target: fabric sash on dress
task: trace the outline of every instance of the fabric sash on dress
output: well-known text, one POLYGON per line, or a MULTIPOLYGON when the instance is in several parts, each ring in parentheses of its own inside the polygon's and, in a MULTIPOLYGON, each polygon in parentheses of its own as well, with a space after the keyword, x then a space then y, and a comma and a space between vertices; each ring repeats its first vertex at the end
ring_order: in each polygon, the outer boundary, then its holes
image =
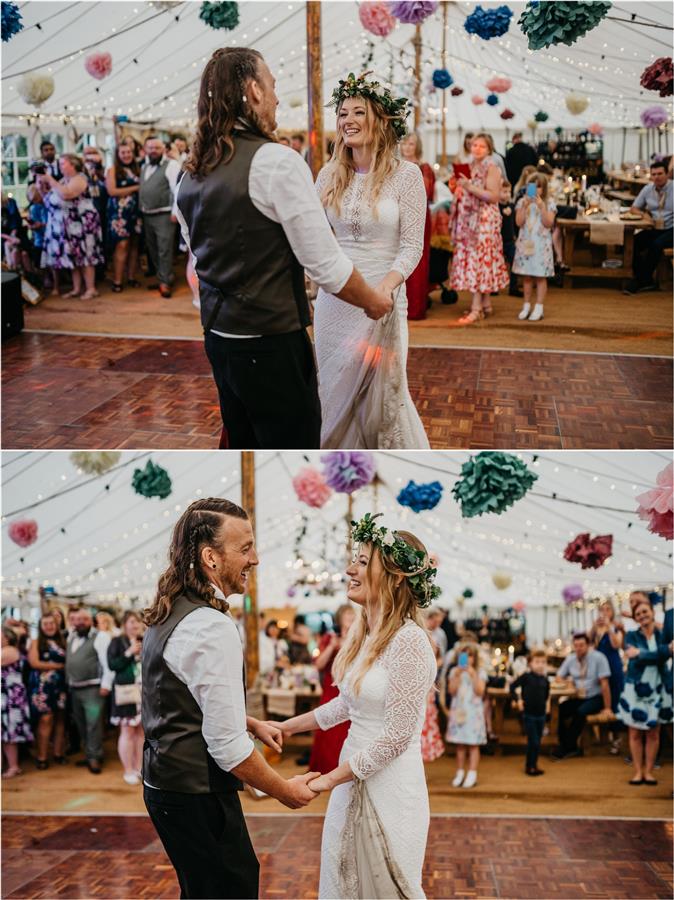
POLYGON ((405 900, 413 900, 412 890, 404 875, 391 854, 388 838, 376 809, 372 802, 365 782, 359 779, 354 780, 341 840, 339 864, 340 897, 344 900, 366 900, 370 898, 401 898, 405 900))

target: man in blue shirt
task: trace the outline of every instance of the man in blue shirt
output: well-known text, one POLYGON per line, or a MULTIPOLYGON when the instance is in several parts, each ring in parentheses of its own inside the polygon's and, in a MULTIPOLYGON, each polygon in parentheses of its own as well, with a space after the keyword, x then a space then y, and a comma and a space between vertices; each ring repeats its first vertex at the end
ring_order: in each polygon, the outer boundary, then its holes
POLYGON ((673 183, 668 176, 668 159, 652 162, 650 169, 651 182, 641 190, 630 211, 641 214, 642 219, 655 227, 640 231, 635 235, 633 268, 634 277, 625 288, 624 293, 633 294, 643 291, 658 290, 655 281, 655 274, 664 249, 672 246, 674 217, 674 190, 673 183))

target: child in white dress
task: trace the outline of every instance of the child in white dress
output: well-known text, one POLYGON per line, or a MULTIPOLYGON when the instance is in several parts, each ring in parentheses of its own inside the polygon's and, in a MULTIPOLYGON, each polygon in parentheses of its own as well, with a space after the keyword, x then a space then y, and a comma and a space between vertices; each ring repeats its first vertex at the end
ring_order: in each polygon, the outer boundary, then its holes
POLYGON ((553 200, 548 198, 548 179, 543 173, 535 173, 527 180, 527 192, 518 202, 516 208, 516 222, 519 230, 512 272, 524 276, 524 305, 518 316, 520 320, 538 321, 544 317, 544 303, 547 290, 547 278, 555 276, 552 234, 557 209, 553 200), (534 282, 536 287, 536 302, 532 312, 531 301, 534 282))
POLYGON ((487 739, 483 701, 486 689, 486 674, 480 669, 478 648, 472 644, 465 644, 459 648, 456 665, 451 671, 447 683, 442 685, 442 705, 448 716, 447 741, 456 745, 457 771, 451 786, 457 787, 472 788, 477 782, 477 773, 480 756, 480 745, 487 744, 487 739), (448 711, 446 697, 448 691, 451 698, 451 705, 448 711), (468 757, 468 772, 466 773, 466 757, 468 757))

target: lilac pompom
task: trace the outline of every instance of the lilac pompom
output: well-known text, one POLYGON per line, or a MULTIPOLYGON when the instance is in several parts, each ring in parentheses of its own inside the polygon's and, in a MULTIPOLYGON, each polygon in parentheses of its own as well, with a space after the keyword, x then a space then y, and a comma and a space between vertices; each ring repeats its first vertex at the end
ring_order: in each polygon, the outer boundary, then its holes
POLYGON ((422 2, 422 0, 413 0, 413 2, 392 2, 388 3, 390 12, 402 23, 415 25, 420 24, 427 18, 437 9, 438 2, 422 2))

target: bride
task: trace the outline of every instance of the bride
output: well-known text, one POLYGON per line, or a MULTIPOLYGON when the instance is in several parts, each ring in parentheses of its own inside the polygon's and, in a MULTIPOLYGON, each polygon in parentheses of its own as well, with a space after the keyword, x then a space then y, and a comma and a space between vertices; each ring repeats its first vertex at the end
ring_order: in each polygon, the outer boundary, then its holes
POLYGON ((319 289, 315 309, 314 328, 323 421, 321 444, 322 448, 423 449, 430 447, 423 425, 409 394, 406 371, 408 344, 406 278, 413 272, 422 255, 427 199, 419 166, 396 157, 397 142, 406 132, 407 98, 396 99, 377 82, 367 82, 366 73, 357 78, 352 74, 333 91, 332 102, 338 111, 335 146, 331 161, 319 172, 316 187, 339 244, 369 282, 395 297, 394 312, 377 322, 368 319, 364 312, 319 289))
POLYGON ((339 696, 312 712, 276 724, 287 735, 320 727, 323 731, 349 719, 352 723, 336 769, 308 783, 312 791, 332 790, 323 830, 319 898, 424 898, 421 881, 429 821, 429 805, 420 742, 428 693, 434 682, 437 667, 430 640, 420 621, 418 608, 428 605, 439 591, 433 584, 435 573, 423 544, 412 534, 379 527, 369 513, 352 530, 357 552, 347 574, 350 578, 347 597, 363 608, 333 664, 333 676, 340 689, 339 696))

